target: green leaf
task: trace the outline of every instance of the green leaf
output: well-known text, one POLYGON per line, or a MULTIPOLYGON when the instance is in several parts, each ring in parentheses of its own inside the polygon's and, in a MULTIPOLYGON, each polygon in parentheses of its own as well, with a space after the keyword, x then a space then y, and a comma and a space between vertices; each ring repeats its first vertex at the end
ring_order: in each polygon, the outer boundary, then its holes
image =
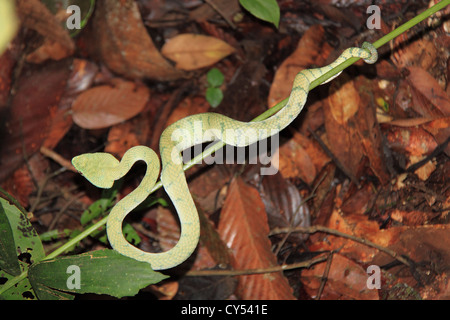
POLYGON ((210 87, 218 87, 222 85, 224 81, 224 76, 222 72, 217 68, 212 68, 207 74, 207 81, 210 87))
POLYGON ((14 243, 14 238, 9 221, 3 208, 3 202, 0 202, 0 269, 4 270, 12 275, 19 275, 21 272, 20 266, 17 254, 14 243))
POLYGON ((218 88, 211 87, 207 89, 205 97, 209 104, 214 108, 218 106, 221 102, 223 99, 223 95, 222 91, 218 88))
POLYGON ((81 225, 85 225, 98 217, 103 215, 113 204, 119 190, 123 182, 122 178, 121 180, 115 182, 112 188, 102 191, 102 195, 100 199, 91 204, 88 209, 84 211, 80 219, 81 225))
POLYGON ((150 264, 132 259, 122 255, 113 250, 105 249, 67 257, 60 257, 50 260, 43 261, 31 266, 28 273, 30 281, 37 293, 39 298, 41 298, 41 293, 48 288, 66 292, 79 293, 85 293, 106 294, 117 297, 132 296, 138 293, 139 290, 151 284, 159 282, 168 277, 160 273, 152 270, 150 264))
MULTIPOLYGON (((28 279, 25 278, 20 281, 5 291, 0 294, 0 300, 37 300, 37 297, 28 279)), ((7 273, 0 269, 0 280, 2 284, 7 285, 9 281, 13 281, 15 277, 7 273)), ((2 285, 0 285, 0 290, 2 289, 2 285)))
POLYGON ((7 200, 0 198, 1 205, 8 220, 13 236, 15 247, 15 251, 17 255, 24 254, 28 254, 30 255, 29 259, 31 262, 40 261, 45 255, 42 243, 37 233, 27 218, 17 207, 10 204, 7 200))
POLYGON ((132 226, 131 224, 125 223, 123 227, 123 233, 127 241, 136 246, 141 242, 141 239, 136 231, 132 226))
POLYGON ((260 19, 274 24, 278 28, 280 17, 280 9, 276 1, 277 0, 239 0, 240 4, 248 11, 256 17, 260 19))
POLYGON ((66 228, 61 231, 56 229, 47 231, 48 232, 41 233, 40 236, 41 241, 45 242, 47 241, 58 240, 62 238, 65 238, 70 236, 72 232, 72 230, 66 228))

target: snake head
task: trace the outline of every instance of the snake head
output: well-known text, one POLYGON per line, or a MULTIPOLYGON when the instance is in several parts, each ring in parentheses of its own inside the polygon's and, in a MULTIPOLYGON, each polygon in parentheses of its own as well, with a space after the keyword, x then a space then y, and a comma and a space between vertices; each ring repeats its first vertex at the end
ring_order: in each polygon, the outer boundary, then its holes
POLYGON ((100 188, 111 188, 113 185, 115 176, 111 170, 118 166, 119 162, 115 157, 108 153, 87 153, 75 157, 72 159, 72 163, 77 170, 88 180, 94 185, 100 188))

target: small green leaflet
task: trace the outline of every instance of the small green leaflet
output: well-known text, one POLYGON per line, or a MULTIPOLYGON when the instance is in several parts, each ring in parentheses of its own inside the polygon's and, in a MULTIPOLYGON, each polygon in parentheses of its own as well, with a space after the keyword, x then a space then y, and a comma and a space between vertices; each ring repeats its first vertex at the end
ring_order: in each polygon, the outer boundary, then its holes
POLYGON ((240 4, 248 11, 256 17, 260 19, 274 24, 278 29, 280 17, 280 9, 276 1, 277 0, 239 0, 240 4))

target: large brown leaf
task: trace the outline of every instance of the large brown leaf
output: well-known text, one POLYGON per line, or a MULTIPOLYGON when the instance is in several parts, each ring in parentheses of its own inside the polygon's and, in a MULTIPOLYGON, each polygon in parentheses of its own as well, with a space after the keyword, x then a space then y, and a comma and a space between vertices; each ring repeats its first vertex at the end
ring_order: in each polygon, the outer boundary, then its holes
POLYGON ((418 67, 411 66, 407 68, 409 72, 408 79, 412 86, 426 98, 430 105, 426 104, 426 107, 424 108, 422 116, 433 117, 444 115, 445 116, 450 116, 450 99, 445 91, 441 88, 439 84, 435 79, 430 73, 423 69, 418 67))
POLYGON ((1 166, 0 175, 0 181, 4 180, 7 176, 25 162, 24 149, 28 157, 38 150, 47 136, 53 120, 53 115, 57 113, 59 102, 65 90, 70 71, 71 60, 62 60, 64 61, 54 62, 25 71, 17 82, 17 91, 8 110, 4 109, 0 115, 1 122, 0 133, 0 162, 1 166))
POLYGON ((183 70, 194 70, 213 65, 214 64, 235 51, 235 49, 224 41, 214 37, 196 34, 181 34, 168 40, 161 50, 162 54, 176 63, 176 67, 183 70))
MULTIPOLYGON (((238 270, 268 268, 277 265, 276 258, 271 250, 271 246, 268 236, 269 229, 266 215, 262 201, 257 191, 251 187, 247 186, 239 177, 232 180, 226 200, 222 210, 218 230, 223 240, 232 251, 234 256, 233 267, 238 270)), ((292 289, 289 285, 287 280, 281 272, 240 276, 237 292, 241 299, 294 299, 292 289)))
POLYGON ((92 88, 79 95, 72 105, 73 117, 76 124, 83 128, 90 129, 98 129, 108 127, 129 119, 137 115, 145 107, 150 95, 148 88, 144 86, 137 86, 132 82, 122 80, 118 78, 113 81, 114 87, 105 85, 92 88))
POLYGON ((95 41, 97 42, 98 53, 105 64, 113 71, 126 77, 133 78, 147 78, 164 81, 178 79, 186 75, 183 71, 175 69, 166 59, 164 59, 155 46, 142 21, 136 2, 132 0, 125 0, 123 1, 98 1, 95 15, 93 18, 94 24, 93 29, 95 41))
POLYGON ((275 104, 288 97, 291 93, 292 85, 296 75, 301 71, 308 68, 313 64, 322 65, 324 62, 319 53, 324 51, 326 44, 323 43, 324 39, 324 30, 322 26, 317 25, 310 28, 303 36, 300 40, 297 48, 281 65, 277 71, 270 89, 268 100, 269 107, 273 107, 275 104))

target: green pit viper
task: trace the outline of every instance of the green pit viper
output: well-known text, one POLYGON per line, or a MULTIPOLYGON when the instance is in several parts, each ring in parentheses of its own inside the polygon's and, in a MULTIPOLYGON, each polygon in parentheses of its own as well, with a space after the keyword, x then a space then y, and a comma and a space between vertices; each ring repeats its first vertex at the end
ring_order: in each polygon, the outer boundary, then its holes
POLYGON ((194 145, 216 139, 233 146, 244 147, 263 139, 280 131, 290 124, 298 115, 305 105, 311 82, 351 57, 363 58, 366 63, 375 63, 378 57, 376 49, 372 44, 365 42, 361 48, 348 48, 330 65, 320 68, 303 70, 296 75, 288 102, 282 109, 268 119, 257 122, 241 122, 216 113, 206 113, 189 116, 170 125, 163 132, 160 138, 160 151, 162 166, 161 181, 177 212, 181 227, 181 233, 178 243, 170 250, 160 253, 151 253, 142 251, 127 242, 122 233, 122 222, 127 215, 143 201, 147 198, 152 191, 158 177, 160 166, 159 159, 153 150, 145 146, 136 146, 127 151, 120 162, 113 156, 107 153, 91 153, 83 154, 73 158, 72 162, 76 169, 82 174, 93 184, 101 188, 111 188, 114 182, 124 176, 137 161, 144 161, 147 166, 145 175, 139 186, 115 205, 110 214, 107 221, 107 233, 110 244, 117 251, 123 255, 142 261, 150 263, 154 270, 168 269, 176 266, 187 260, 196 248, 200 234, 199 217, 184 174, 181 152, 194 145), (172 138, 177 130, 182 130, 190 135, 189 139, 185 139, 180 143, 172 138), (245 139, 240 139, 241 133, 250 131, 259 133, 252 136, 245 135, 245 139), (214 132, 215 137, 207 139, 204 133, 208 130, 214 132), (194 126, 199 121, 203 131, 198 131, 194 126), (226 134, 232 131, 236 134, 226 134))

